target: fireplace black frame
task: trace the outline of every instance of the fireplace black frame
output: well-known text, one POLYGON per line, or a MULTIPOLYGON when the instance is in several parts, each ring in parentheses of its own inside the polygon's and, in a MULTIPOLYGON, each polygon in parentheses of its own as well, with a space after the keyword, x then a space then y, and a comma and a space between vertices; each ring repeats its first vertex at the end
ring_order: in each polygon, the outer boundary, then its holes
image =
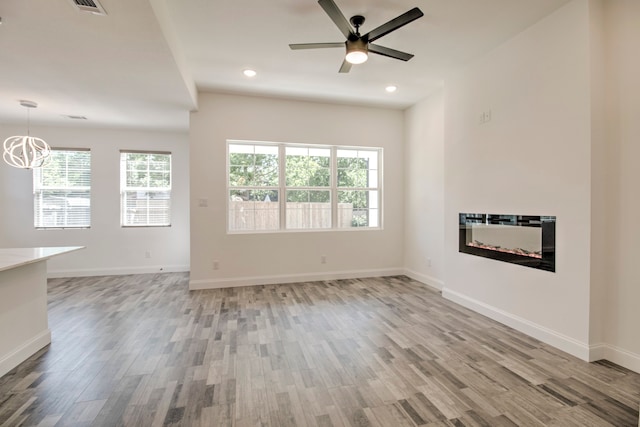
POLYGON ((469 254, 547 271, 555 272, 555 230, 556 216, 516 215, 492 214, 464 213, 459 213, 459 252, 469 254), (542 229, 542 238, 541 247, 542 257, 539 258, 477 247, 468 245, 471 240, 471 228, 473 223, 491 224, 520 227, 538 227, 542 229))

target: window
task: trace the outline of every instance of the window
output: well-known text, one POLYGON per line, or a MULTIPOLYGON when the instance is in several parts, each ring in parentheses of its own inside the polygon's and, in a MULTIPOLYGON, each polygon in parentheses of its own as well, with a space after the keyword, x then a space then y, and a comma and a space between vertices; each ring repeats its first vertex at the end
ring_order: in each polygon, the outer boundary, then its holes
POLYGON ((330 165, 332 151, 328 148, 292 147, 288 146, 285 149, 286 161, 285 166, 286 184, 286 229, 318 229, 331 228, 332 224, 330 165))
POLYGON ((337 149, 337 163, 338 189, 337 193, 338 201, 338 224, 339 228, 358 227, 378 227, 379 216, 378 177, 378 151, 351 149, 337 149))
POLYGON ((171 190, 171 153, 163 152, 149 152, 121 151, 120 157, 121 165, 121 225, 125 227, 130 226, 170 226, 171 190))
POLYGON ((380 169, 382 150, 378 148, 362 148, 288 144, 254 143, 238 141, 229 141, 227 162, 228 172, 228 232, 243 232, 291 230, 314 230, 368 228, 379 228, 381 213, 380 169))
POLYGON ((39 228, 90 228, 91 161, 90 150, 66 149, 52 149, 51 155, 44 166, 33 170, 34 206, 34 227, 39 228))
POLYGON ((277 146, 271 146, 236 144, 228 144, 229 195, 230 199, 229 205, 228 230, 235 231, 278 230, 279 226, 280 207, 279 202, 279 150, 277 146))

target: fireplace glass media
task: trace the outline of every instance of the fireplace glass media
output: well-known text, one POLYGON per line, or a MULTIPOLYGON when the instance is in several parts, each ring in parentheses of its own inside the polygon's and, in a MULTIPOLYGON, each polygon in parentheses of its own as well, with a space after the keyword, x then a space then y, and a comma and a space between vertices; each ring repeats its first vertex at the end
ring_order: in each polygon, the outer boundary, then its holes
POLYGON ((459 252, 475 255, 534 268, 555 272, 555 216, 509 215, 494 214, 459 213, 459 252))

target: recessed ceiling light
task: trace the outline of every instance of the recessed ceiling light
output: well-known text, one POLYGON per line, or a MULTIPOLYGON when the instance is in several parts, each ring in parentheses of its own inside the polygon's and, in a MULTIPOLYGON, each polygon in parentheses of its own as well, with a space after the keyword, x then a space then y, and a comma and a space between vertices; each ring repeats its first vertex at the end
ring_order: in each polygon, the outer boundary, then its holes
POLYGON ((257 74, 258 73, 254 70, 250 69, 245 69, 243 72, 243 74, 247 77, 255 77, 257 74))
POLYGON ((395 92, 397 90, 397 86, 393 85, 390 85, 385 88, 386 92, 391 93, 395 92))

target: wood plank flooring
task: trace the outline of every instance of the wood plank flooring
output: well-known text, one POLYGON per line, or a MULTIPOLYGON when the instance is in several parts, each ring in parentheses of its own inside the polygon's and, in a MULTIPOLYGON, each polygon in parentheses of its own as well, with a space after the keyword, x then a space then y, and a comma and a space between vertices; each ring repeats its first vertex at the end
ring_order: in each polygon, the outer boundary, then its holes
POLYGON ((485 426, 637 426, 640 395, 640 376, 606 361, 589 364, 443 299, 439 293, 405 277, 332 281, 188 292, 188 274, 170 274, 58 279, 49 282, 49 309, 53 343, 0 379, 0 425, 5 426, 485 426))

